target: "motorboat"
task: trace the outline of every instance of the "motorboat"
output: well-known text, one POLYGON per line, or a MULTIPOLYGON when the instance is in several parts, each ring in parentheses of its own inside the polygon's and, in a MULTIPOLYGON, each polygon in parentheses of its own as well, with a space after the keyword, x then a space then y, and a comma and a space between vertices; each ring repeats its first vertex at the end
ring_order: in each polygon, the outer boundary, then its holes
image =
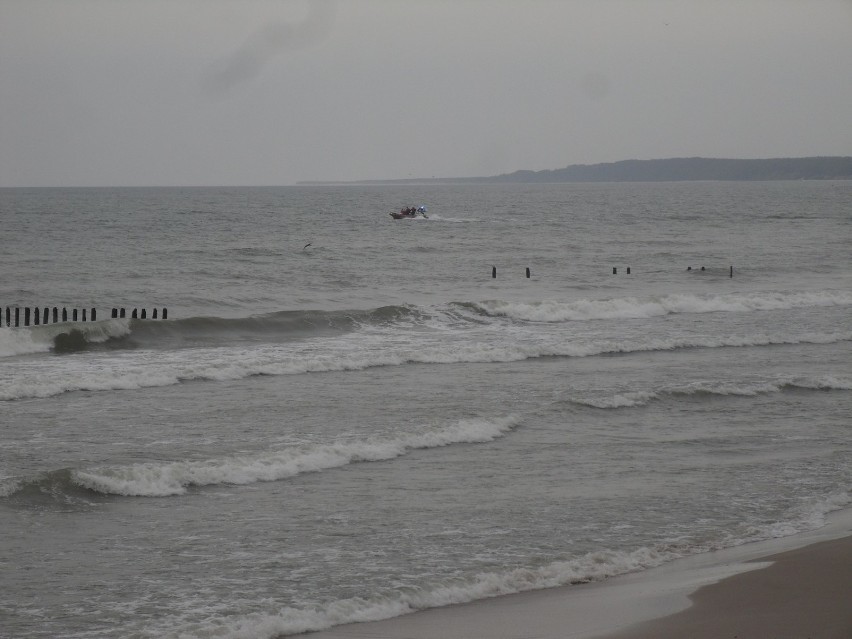
POLYGON ((422 206, 416 207, 403 208, 398 212, 391 212, 390 215, 393 219, 411 219, 419 217, 429 219, 425 212, 427 211, 426 207, 421 205, 422 206))

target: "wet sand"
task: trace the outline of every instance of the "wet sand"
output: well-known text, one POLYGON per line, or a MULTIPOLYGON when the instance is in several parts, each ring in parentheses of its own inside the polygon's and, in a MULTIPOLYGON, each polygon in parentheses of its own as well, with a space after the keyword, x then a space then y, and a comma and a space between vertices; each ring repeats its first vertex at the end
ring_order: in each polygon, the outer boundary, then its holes
POLYGON ((416 612, 387 620, 344 625, 305 635, 307 639, 747 639, 852 639, 852 512, 846 511, 833 528, 801 536, 742 546, 683 559, 661 567, 600 582, 528 592, 416 612))
POLYGON ((729 638, 816 639, 852 639, 852 536, 841 539, 820 543, 766 558, 771 563, 768 567, 735 575, 716 583, 702 587, 691 596, 692 606, 671 616, 644 623, 625 631, 610 635, 611 639, 725 639, 729 638))

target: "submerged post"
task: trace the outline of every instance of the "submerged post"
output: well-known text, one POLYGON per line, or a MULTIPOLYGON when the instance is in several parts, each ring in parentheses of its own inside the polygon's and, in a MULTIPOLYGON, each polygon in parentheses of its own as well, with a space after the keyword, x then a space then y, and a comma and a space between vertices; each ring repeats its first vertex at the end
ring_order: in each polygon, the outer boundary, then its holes
POLYGON ((631 268, 629 267, 627 267, 626 272, 627 275, 631 274, 631 268))
POLYGON ((530 278, 531 272, 529 267, 526 267, 526 278, 530 278))
POLYGON ((497 276, 497 271, 496 266, 492 266, 492 278, 496 278, 497 276))
POLYGON ((613 267, 612 272, 613 275, 617 274, 617 267, 613 267))
POLYGON ((733 278, 733 267, 731 264, 730 269, 730 278, 733 278))

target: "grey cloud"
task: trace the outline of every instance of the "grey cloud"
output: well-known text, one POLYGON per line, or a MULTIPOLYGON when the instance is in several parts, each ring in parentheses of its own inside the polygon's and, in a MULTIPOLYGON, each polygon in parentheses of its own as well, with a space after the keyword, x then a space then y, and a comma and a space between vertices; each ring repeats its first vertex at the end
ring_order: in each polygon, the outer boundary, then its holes
POLYGON ((203 88, 210 94, 221 95, 233 90, 236 86, 249 81, 256 77, 267 63, 275 57, 284 53, 301 49, 320 43, 328 36, 334 24, 337 5, 335 0, 312 0, 308 4, 307 14, 302 21, 291 23, 281 21, 272 23, 257 31, 235 52, 221 61, 217 66, 203 81, 203 88))

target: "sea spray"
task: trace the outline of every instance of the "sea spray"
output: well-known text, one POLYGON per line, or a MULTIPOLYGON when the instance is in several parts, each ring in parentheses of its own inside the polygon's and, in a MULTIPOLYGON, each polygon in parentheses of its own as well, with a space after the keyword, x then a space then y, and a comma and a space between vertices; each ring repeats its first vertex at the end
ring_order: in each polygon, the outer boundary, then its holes
POLYGON ((56 349, 57 343, 66 343, 69 337, 78 345, 72 350, 81 350, 85 344, 101 344, 111 339, 127 336, 130 332, 130 319, 111 319, 94 322, 82 323, 62 323, 25 327, 0 327, 0 357, 5 357, 46 352, 56 349))

